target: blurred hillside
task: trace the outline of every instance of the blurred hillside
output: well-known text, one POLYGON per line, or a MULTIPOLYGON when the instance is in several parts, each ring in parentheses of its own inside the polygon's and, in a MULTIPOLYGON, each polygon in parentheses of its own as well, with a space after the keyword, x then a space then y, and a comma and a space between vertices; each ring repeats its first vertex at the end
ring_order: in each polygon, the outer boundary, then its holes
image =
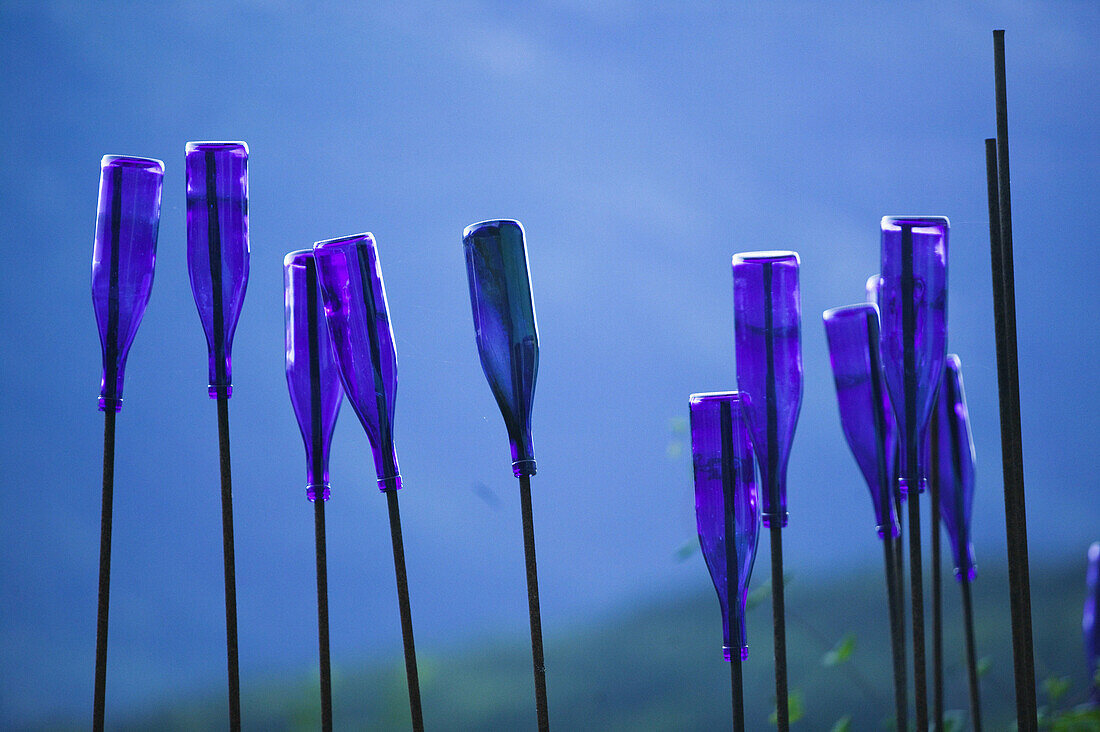
MULTIPOLYGON (((671 598, 606 616, 601 622, 549 639, 547 655, 552 722, 561 730, 711 730, 729 727, 729 667, 721 658, 721 630, 717 601, 709 594, 671 598)), ((889 729, 892 683, 882 584, 878 575, 862 575, 825 585, 803 576, 788 580, 788 629, 790 684, 803 709, 798 729, 827 731, 847 716, 852 730, 889 729), (851 655, 834 651, 849 644, 851 655)), ((489 639, 452 656, 420 656, 425 717, 430 729, 477 730, 526 729, 534 724, 529 649, 523 638, 489 639)), ((1033 570, 1033 615, 1041 705, 1064 710, 1084 700, 1085 684, 1081 641, 1082 567, 1033 570), (1049 693, 1066 688, 1052 706, 1049 693)), ((344 665, 334 670, 334 715, 337 729, 408 729, 407 697, 400 658, 370 658, 357 667, 344 665)), ((1006 576, 981 572, 974 586, 979 656, 988 669, 982 677, 983 709, 987 730, 1008 730, 1014 707, 1006 576)), ((245 682, 243 715, 248 728, 278 730, 314 729, 319 718, 315 669, 301 669, 298 684, 245 682)), ((749 729, 768 729, 768 716, 774 707, 768 588, 764 583, 751 594, 749 615, 750 655, 744 668, 746 713, 749 729)), ((144 713, 112 721, 121 729, 222 730, 226 714, 222 692, 213 690, 197 697, 169 699, 144 713)), ((952 717, 964 724, 967 705, 959 594, 953 580, 945 576, 946 705, 952 717)))

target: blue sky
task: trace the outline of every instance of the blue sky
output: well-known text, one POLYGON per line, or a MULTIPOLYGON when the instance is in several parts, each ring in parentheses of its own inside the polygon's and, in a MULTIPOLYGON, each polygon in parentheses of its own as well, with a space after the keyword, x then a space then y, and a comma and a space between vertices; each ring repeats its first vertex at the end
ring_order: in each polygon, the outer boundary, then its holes
MULTIPOLYGON (((951 217, 949 349, 962 357, 979 461, 975 530, 979 568, 1002 564, 1005 550, 982 139, 994 133, 991 29, 1007 28, 1020 364, 1030 545, 1034 562, 1076 561, 1100 532, 1100 502, 1090 458, 1097 451, 1099 252, 1088 216, 1096 207, 1095 165, 1100 151, 1095 3, 1003 2, 960 4, 767 3, 733 10, 721 3, 380 3, 360 9, 255 1, 239 3, 3 4, 0 230, 6 245, 0 376, 13 403, 0 414, 0 460, 11 485, 0 497, 0 720, 33 719, 48 698, 59 711, 84 714, 91 702, 102 418, 95 408, 101 360, 88 288, 99 157, 110 152, 162 158, 166 172, 157 272, 150 304, 130 355, 117 444, 109 702, 118 711, 221 685, 224 649, 215 409, 206 396, 206 352, 186 276, 183 149, 186 140, 241 139, 250 143, 251 278, 235 344, 232 428, 243 681, 299 672, 315 659, 312 521, 304 495, 304 456, 282 375, 282 256, 318 240, 369 229, 378 239, 400 364, 396 436, 405 484, 401 497, 418 650, 436 654, 489 635, 527 633, 519 513, 504 427, 477 363, 461 249, 462 227, 489 217, 515 217, 525 224, 542 348, 533 424, 539 475, 532 481, 546 632, 564 633, 641 599, 708 587, 703 561, 676 562, 676 549, 695 536, 690 466, 673 421, 687 417, 687 394, 734 387, 730 257, 736 250, 795 249, 802 257, 805 400, 791 460, 785 558, 793 573, 850 572, 879 562, 870 503, 839 426, 819 313, 863 298, 863 282, 877 269, 879 217, 922 212, 951 217)), ((328 519, 333 648, 336 659, 397 658, 400 646, 384 499, 376 492, 365 435, 346 409, 334 439, 328 519)))

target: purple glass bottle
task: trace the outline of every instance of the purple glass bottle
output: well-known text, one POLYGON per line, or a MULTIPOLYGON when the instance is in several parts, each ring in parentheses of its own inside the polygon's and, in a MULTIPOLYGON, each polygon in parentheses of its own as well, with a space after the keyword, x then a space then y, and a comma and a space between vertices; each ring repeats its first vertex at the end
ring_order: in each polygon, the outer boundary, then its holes
POLYGON ((1094 705, 1100 707, 1100 542, 1095 542, 1089 548, 1087 556, 1088 560, 1087 575, 1087 591, 1083 616, 1083 630, 1088 677, 1091 684, 1091 700, 1094 705))
POLYGON ((802 365, 800 341, 800 324, 799 257, 795 252, 776 251, 735 254, 732 261, 736 358, 738 388, 745 400, 745 410, 753 445, 760 468, 763 491, 763 524, 786 526, 788 518, 786 498, 786 473, 793 436, 800 410, 802 395, 802 365))
POLYGON ((512 450, 513 470, 516 477, 531 476, 536 472, 531 433, 531 413, 538 366, 539 347, 523 226, 516 220, 490 220, 468 226, 463 233, 463 240, 477 344, 482 367, 505 421, 512 450))
POLYGON ((100 411, 121 409, 125 366, 128 352, 139 326, 150 295, 154 274, 163 178, 163 163, 156 159, 109 155, 102 158, 100 184, 91 277, 93 303, 101 341, 103 368, 99 401, 100 411))
POLYGON ((284 263, 286 342, 286 373, 291 402, 304 440, 307 462, 307 498, 314 502, 319 491, 322 499, 328 501, 330 494, 328 469, 329 449, 343 394, 337 365, 333 353, 329 330, 325 319, 313 250, 299 250, 286 255, 284 263))
POLYGON ((935 467, 939 480, 941 517, 951 543, 954 556, 956 577, 961 581, 972 581, 975 577, 974 555, 970 529, 975 481, 975 456, 961 372, 961 363, 957 355, 951 354, 946 357, 944 374, 933 419, 937 419, 938 463, 935 467))
POLYGON ((209 361, 209 398, 232 397, 231 355, 233 338, 247 286, 249 267, 247 145, 242 142, 187 142, 186 149, 187 222, 188 265, 192 290, 208 343, 209 361))
POLYGON ((744 619, 747 590, 756 554, 760 530, 760 513, 751 443, 743 417, 741 400, 738 391, 690 395, 689 402, 698 535, 703 555, 719 598, 723 619, 724 657, 729 662, 735 641, 739 646, 741 660, 747 658, 748 649, 744 619))
MULTIPOLYGON (((882 350, 887 386, 897 419, 899 438, 899 487, 904 494, 914 476, 920 476, 920 460, 921 447, 925 442, 934 399, 942 376, 946 349, 947 317, 947 264, 949 221, 944 217, 886 216, 881 221, 881 284, 880 301, 882 350)), ((918 480, 920 489, 925 481, 918 480)))
POLYGON ((324 308, 343 388, 371 443, 379 489, 383 491, 400 489, 401 481, 392 430, 397 382, 397 360, 386 295, 374 237, 369 232, 315 243, 314 251, 324 303, 324 308))
POLYGON ((823 316, 838 400, 842 428, 871 493, 879 537, 885 538, 889 529, 891 536, 899 536, 899 527, 892 499, 892 449, 895 427, 892 419, 887 417, 888 403, 882 398, 885 391, 879 347, 879 320, 877 308, 872 304, 859 304, 826 310, 823 316))
MULTIPOLYGON (((900 491, 898 483, 899 454, 898 433, 894 410, 890 400, 889 390, 884 388, 883 397, 885 408, 885 415, 889 425, 888 431, 890 442, 887 446, 887 451, 891 480, 896 500, 903 503, 906 499, 906 494, 900 491)), ((876 305, 880 326, 879 331, 881 340, 881 305, 880 301, 881 285, 881 275, 876 273, 868 278, 866 285, 866 302, 876 305)))

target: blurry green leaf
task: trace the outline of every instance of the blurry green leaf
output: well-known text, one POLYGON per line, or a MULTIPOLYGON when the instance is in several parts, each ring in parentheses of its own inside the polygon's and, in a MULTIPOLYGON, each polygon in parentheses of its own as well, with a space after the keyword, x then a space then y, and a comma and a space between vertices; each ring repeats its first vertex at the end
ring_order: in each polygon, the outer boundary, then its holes
POLYGON ((1055 732, 1100 732, 1100 708, 1083 705, 1061 713, 1052 719, 1051 729, 1055 732))
MULTIPOLYGON (((800 691, 796 689, 791 689, 788 695, 788 721, 792 724, 800 720, 804 714, 802 695, 800 691)), ((777 711, 773 711, 769 716, 769 723, 773 725, 777 725, 777 711)))
POLYGON ((944 732, 961 732, 965 727, 966 713, 960 710, 947 710, 944 715, 944 732))
POLYGON ((674 417, 669 419, 669 429, 671 434, 676 435, 686 434, 688 430, 688 420, 682 417, 674 417))
POLYGON ((979 677, 986 675, 991 667, 991 659, 988 657, 984 657, 979 659, 976 666, 976 670, 979 677))
POLYGON ((822 663, 824 666, 831 667, 842 664, 850 658, 855 649, 856 635, 850 632, 841 638, 834 647, 823 656, 822 663))
POLYGON ((1052 705, 1057 703, 1069 690, 1071 685, 1071 681, 1069 677, 1057 677, 1051 676, 1043 680, 1043 688, 1052 705))
POLYGON ((770 596, 770 582, 766 582, 749 593, 746 600, 746 610, 750 610, 757 606, 770 596))
POLYGON ((831 732, 850 732, 851 728, 851 715, 846 715, 838 719, 831 729, 831 732))
MULTIPOLYGON (((746 610, 752 609, 761 603, 771 595, 771 582, 769 579, 748 594, 746 602, 746 610)), ((784 575, 784 587, 788 586, 793 579, 793 573, 788 573, 784 575)))
POLYGON ((699 544, 698 539, 691 539, 684 542, 674 553, 674 557, 677 562, 683 562, 691 558, 695 553, 699 551, 699 544))

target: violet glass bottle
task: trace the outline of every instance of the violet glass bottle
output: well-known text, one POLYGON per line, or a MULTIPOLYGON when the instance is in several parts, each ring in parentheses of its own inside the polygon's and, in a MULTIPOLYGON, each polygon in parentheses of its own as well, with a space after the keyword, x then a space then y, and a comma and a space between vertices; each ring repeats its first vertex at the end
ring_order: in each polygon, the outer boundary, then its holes
POLYGON ((286 373, 291 402, 304 440, 307 462, 307 498, 314 502, 319 492, 323 500, 328 500, 330 493, 328 469, 329 449, 343 394, 337 365, 333 353, 328 325, 325 319, 313 249, 291 252, 284 258, 286 344, 286 373))
MULTIPOLYGON (((897 501, 905 502, 906 494, 899 490, 898 481, 899 454, 898 433, 893 405, 890 400, 889 390, 884 388, 883 399, 885 406, 885 415, 889 426, 888 430, 890 442, 887 446, 887 453, 892 485, 897 501)), ((868 278, 866 285, 866 302, 876 305, 880 326, 879 331, 881 340, 881 307, 880 298, 882 277, 876 273, 868 278)), ((881 357, 881 342, 879 351, 881 357)))
POLYGON ((1088 560, 1087 575, 1087 591, 1083 616, 1083 630, 1088 677, 1091 684, 1091 700, 1094 706, 1100 706, 1100 542, 1095 542, 1089 548, 1087 556, 1088 560))
POLYGON ((945 369, 933 419, 937 419, 938 453, 938 464, 931 468, 937 471, 940 488, 940 513, 953 550, 956 577, 961 581, 972 581, 976 576, 971 531, 971 520, 975 481, 975 455, 961 372, 961 363, 957 355, 949 354, 945 361, 945 369))
POLYGON ((374 237, 369 232, 315 243, 314 249, 327 321, 344 391, 370 440, 379 488, 383 491, 400 489, 401 481, 392 430, 397 382, 397 360, 386 295, 374 237))
POLYGON ((464 231, 463 240, 477 345, 483 370, 505 421, 512 450, 513 470, 516 477, 535 475, 536 470, 531 433, 531 413, 538 366, 538 334, 532 298, 524 229, 517 220, 491 220, 470 225, 464 231))
POLYGON ((209 398, 232 397, 231 351, 234 334, 246 290, 249 268, 247 145, 242 142, 187 142, 186 149, 187 226, 188 267, 193 294, 208 342, 209 364, 209 398))
POLYGON ((786 498, 786 474, 790 451, 802 399, 802 364, 800 340, 799 256, 795 252, 774 251, 735 254, 732 261, 737 382, 760 470, 763 496, 763 522, 765 526, 786 526, 788 518, 786 498))
POLYGON ((747 658, 748 650, 744 617, 748 586, 756 554, 760 529, 760 507, 757 494, 752 446, 744 420, 738 392, 691 394, 689 402, 698 535, 704 558, 717 592, 723 617, 724 657, 729 662, 734 642, 739 645, 741 660, 747 658))
POLYGON ((948 219, 943 217, 886 216, 881 221, 881 286, 880 301, 882 350, 887 386, 897 419, 899 438, 899 488, 903 493, 908 489, 909 475, 920 475, 920 465, 909 465, 918 460, 925 441, 934 399, 942 376, 946 352, 948 219))
POLYGON ((889 529, 891 536, 899 536, 899 527, 891 495, 893 486, 891 456, 895 425, 887 416, 888 405, 883 398, 885 387, 879 350, 879 319, 876 306, 872 304, 859 304, 824 311, 823 317, 838 400, 842 428, 871 493, 879 537, 885 538, 889 529))
POLYGON ((135 336, 148 301, 153 281, 159 224, 164 164, 159 160, 125 156, 107 155, 102 158, 99 195, 91 274, 92 298, 101 341, 103 368, 99 401, 100 411, 121 409, 125 366, 129 349, 135 336))

